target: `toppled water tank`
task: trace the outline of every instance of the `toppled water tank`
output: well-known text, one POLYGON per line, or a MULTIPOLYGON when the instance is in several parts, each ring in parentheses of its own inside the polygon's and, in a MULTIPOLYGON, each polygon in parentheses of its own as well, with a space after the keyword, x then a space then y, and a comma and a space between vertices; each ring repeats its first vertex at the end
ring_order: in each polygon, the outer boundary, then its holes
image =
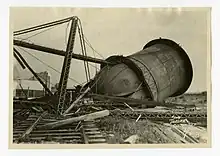
POLYGON ((142 50, 131 55, 126 57, 120 56, 111 56, 105 60, 115 63, 116 64, 111 66, 107 65, 101 66, 101 70, 95 77, 96 85, 92 88, 96 93, 113 96, 121 96, 134 98, 139 99, 147 99, 161 102, 168 97, 173 96, 177 96, 182 94, 187 91, 191 83, 193 75, 192 66, 189 58, 185 51, 178 44, 171 40, 167 39, 160 39, 162 38, 153 40, 146 44, 142 50))

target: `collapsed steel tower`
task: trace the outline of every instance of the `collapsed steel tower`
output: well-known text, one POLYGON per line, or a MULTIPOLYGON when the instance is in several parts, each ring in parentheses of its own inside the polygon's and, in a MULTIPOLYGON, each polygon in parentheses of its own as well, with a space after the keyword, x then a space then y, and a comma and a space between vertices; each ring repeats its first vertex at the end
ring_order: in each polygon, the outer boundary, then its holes
MULTIPOLYGON (((178 44, 171 40, 167 39, 155 39, 146 44, 143 49, 129 56, 121 56, 117 55, 111 56, 105 60, 89 57, 86 53, 85 43, 81 23, 78 17, 74 16, 68 18, 32 27, 14 32, 14 36, 20 35, 42 29, 69 22, 72 22, 70 30, 68 43, 65 51, 30 43, 20 40, 14 40, 14 45, 47 53, 64 56, 64 60, 57 95, 55 95, 47 88, 27 62, 25 64, 31 72, 39 81, 45 89, 50 97, 49 103, 57 104, 57 113, 59 114, 68 113, 78 101, 82 97, 88 92, 117 97, 126 97, 136 99, 147 99, 147 101, 152 101, 163 102, 167 97, 180 95, 187 91, 192 81, 193 73, 191 62, 186 52, 178 44), (86 76, 88 84, 83 87, 88 87, 83 94, 79 96, 77 100, 72 103, 70 107, 69 107, 65 100, 66 96, 67 81, 69 76, 69 71, 72 58, 82 60, 84 61, 86 76), (94 79, 90 81, 88 62, 98 63, 101 64, 101 69, 94 79), (77 27, 79 32, 82 55, 74 53, 73 50, 77 27), (64 112, 64 106, 69 108, 64 112)), ((14 54, 19 62, 26 62, 19 52, 14 47, 14 54)))
POLYGON ((120 96, 133 98, 140 99, 147 99, 155 101, 161 102, 168 97, 173 96, 177 96, 182 94, 187 91, 190 85, 192 80, 193 74, 192 66, 189 58, 186 52, 178 44, 171 40, 167 39, 160 39, 162 38, 153 40, 146 44, 142 50, 131 55, 126 57, 122 56, 112 56, 106 59, 106 61, 114 63, 116 65, 101 65, 101 71, 96 75, 95 80, 97 80, 96 84, 92 89, 99 94, 103 94, 113 96, 120 96))

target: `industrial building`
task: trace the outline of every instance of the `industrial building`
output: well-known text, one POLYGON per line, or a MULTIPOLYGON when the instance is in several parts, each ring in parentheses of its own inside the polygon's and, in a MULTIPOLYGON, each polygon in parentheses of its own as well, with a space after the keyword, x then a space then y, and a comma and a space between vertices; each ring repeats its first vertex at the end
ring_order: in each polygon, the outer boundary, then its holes
POLYGON ((19 79, 15 81, 16 85, 15 84, 14 96, 16 97, 23 98, 28 97, 26 98, 35 97, 39 97, 44 96, 44 89, 40 83, 38 81, 34 80, 23 80, 19 79))
MULTIPOLYGON (((25 98, 40 97, 44 96, 46 93, 44 88, 36 78, 32 77, 28 79, 19 79, 21 78, 14 79, 14 87, 13 96, 17 98, 25 98)), ((37 73, 42 80, 46 84, 49 89, 50 87, 50 74, 46 71, 44 72, 37 73)))

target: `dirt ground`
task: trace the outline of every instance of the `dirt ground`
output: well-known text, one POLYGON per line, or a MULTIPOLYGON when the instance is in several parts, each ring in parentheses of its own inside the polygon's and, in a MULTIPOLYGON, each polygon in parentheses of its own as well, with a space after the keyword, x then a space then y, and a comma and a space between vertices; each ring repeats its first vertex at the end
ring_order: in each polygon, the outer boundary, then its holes
MULTIPOLYGON (((191 140, 195 143, 207 143, 208 138, 207 129, 206 127, 196 126, 192 125, 191 123, 187 124, 180 124, 172 125, 168 123, 157 122, 157 123, 147 120, 139 120, 137 123, 135 119, 123 118, 119 116, 109 116, 102 119, 98 122, 99 126, 106 138, 109 144, 123 144, 126 139, 131 136, 134 135, 138 136, 135 142, 137 144, 166 144, 175 143, 179 144, 184 143, 192 143, 191 140)), ((206 93, 199 94, 194 94, 196 95, 188 94, 184 95, 170 99, 167 99, 170 101, 183 104, 196 104, 197 109, 201 109, 206 110, 206 93)))
POLYGON ((102 120, 98 123, 109 144, 123 144, 125 140, 129 137, 133 135, 137 135, 139 137, 138 138, 135 143, 138 144, 160 144, 181 143, 190 143, 185 138, 174 131, 173 128, 174 127, 180 130, 185 134, 189 135, 199 142, 200 143, 207 143, 207 141, 208 137, 206 128, 202 127, 199 127, 187 124, 173 125, 161 123, 155 123, 151 121, 147 120, 140 120, 137 122, 133 119, 120 119, 116 117, 109 117, 102 120))

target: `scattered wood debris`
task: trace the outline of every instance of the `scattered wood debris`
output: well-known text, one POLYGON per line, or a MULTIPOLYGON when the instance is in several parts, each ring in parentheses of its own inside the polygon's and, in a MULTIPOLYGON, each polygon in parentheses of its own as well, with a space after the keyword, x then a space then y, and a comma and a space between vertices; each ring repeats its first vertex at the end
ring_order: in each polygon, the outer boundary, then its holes
POLYGON ((131 136, 124 141, 125 144, 133 144, 137 143, 137 141, 139 138, 139 136, 137 135, 133 135, 131 136))
POLYGON ((38 126, 38 129, 51 129, 59 127, 70 124, 74 122, 82 121, 86 121, 93 120, 99 118, 104 117, 109 115, 109 111, 107 110, 103 110, 105 111, 101 111, 89 114, 84 115, 77 117, 70 118, 62 120, 55 122, 50 123, 40 126, 38 126))
MULTIPOLYGON (((89 100, 85 97, 85 103, 82 95, 78 101, 72 104, 74 104, 68 112, 57 118, 51 117, 49 112, 46 119, 40 117, 44 124, 38 124, 38 119, 29 126, 16 140, 29 139, 29 136, 38 136, 38 131, 42 131, 49 132, 53 130, 58 132, 60 130, 64 131, 65 127, 75 125, 73 130, 81 133, 82 138, 81 142, 88 143, 89 138, 87 136, 88 132, 84 130, 87 128, 82 122, 93 120, 98 123, 100 129, 103 129, 102 134, 105 136, 108 143, 118 143, 122 144, 126 143, 131 144, 142 143, 146 144, 167 143, 189 144, 190 143, 207 143, 207 132, 206 128, 197 125, 206 125, 206 116, 198 115, 207 113, 202 109, 196 107, 196 109, 191 105, 183 107, 181 104, 172 103, 171 107, 166 107, 166 105, 157 105, 157 103, 153 103, 155 107, 153 108, 142 108, 138 107, 140 100, 132 100, 120 97, 112 98, 113 97, 103 96, 108 99, 103 101, 89 100), (105 125, 102 125, 103 121, 107 121, 105 125), (195 118, 200 121, 191 120, 195 118), (108 128, 104 129, 106 125, 108 128)), ((42 113, 47 108, 45 102, 37 106, 37 101, 31 102, 21 102, 30 106, 24 106, 24 110, 20 107, 14 110, 14 118, 21 121, 26 120, 31 112, 42 113)), ((47 142, 57 142, 62 143, 61 138, 63 137, 55 136, 55 133, 52 133, 47 136, 40 136, 47 142)), ((95 132, 94 137, 101 137, 100 133, 95 132)), ((64 140, 69 138, 74 138, 74 136, 64 137, 64 140)), ((16 105, 20 105, 18 101, 16 105)), ((18 121, 16 125, 20 125, 18 121)), ((69 134, 67 130, 65 134, 69 134)))
POLYGON ((42 118, 44 116, 48 113, 47 112, 43 112, 45 113, 42 113, 36 121, 23 133, 21 137, 19 137, 18 142, 22 141, 24 138, 28 136, 37 125, 37 124, 42 118))

